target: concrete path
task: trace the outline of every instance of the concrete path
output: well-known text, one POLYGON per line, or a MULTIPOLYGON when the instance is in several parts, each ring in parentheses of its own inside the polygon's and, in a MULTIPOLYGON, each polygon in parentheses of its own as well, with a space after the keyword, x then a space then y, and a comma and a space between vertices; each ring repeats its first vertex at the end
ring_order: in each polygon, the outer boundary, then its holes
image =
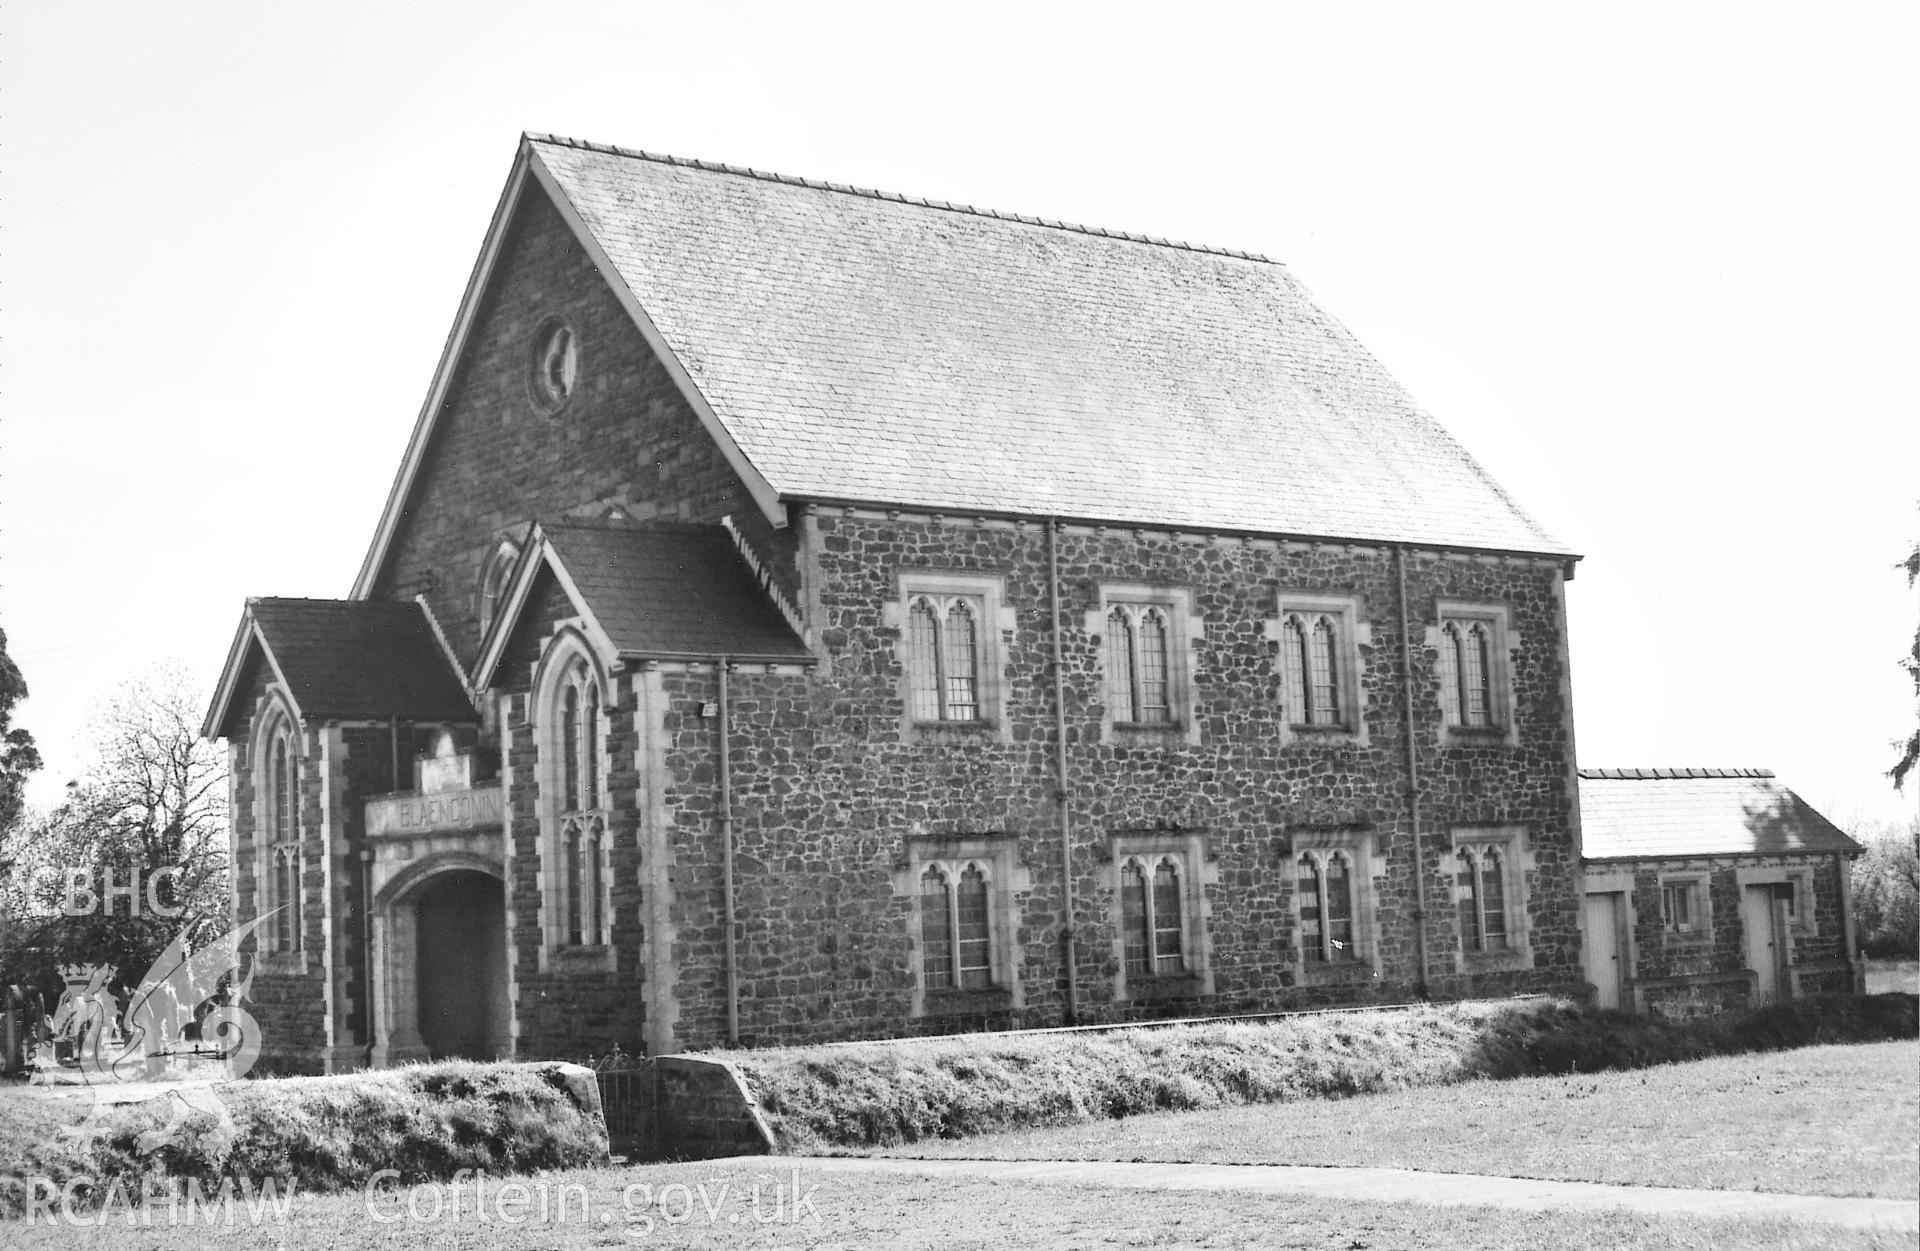
POLYGON ((804 1168, 832 1174, 883 1173, 982 1178, 995 1181, 1081 1184, 1146 1190, 1231 1191, 1361 1200, 1501 1207, 1533 1211, 1625 1209, 1652 1214, 1721 1217, 1786 1217, 1852 1227, 1920 1231, 1920 1205, 1908 1200, 1794 1195, 1523 1179, 1385 1168, 1079 1161, 1043 1162, 883 1157, 808 1157, 804 1168))

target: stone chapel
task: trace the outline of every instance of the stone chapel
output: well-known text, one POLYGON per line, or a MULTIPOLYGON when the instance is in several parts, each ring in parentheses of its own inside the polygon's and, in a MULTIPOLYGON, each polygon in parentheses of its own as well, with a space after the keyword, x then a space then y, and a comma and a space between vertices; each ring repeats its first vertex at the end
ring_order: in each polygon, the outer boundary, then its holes
POLYGON ((1580 845, 1564 590, 1578 558, 1543 531, 1278 262, 1247 254, 544 136, 523 137, 432 384, 349 598, 248 600, 205 725, 231 749, 234 912, 256 929, 252 994, 268 1069, 319 1072, 442 1056, 564 1057, 1197 1015, 1582 989, 1580 845))

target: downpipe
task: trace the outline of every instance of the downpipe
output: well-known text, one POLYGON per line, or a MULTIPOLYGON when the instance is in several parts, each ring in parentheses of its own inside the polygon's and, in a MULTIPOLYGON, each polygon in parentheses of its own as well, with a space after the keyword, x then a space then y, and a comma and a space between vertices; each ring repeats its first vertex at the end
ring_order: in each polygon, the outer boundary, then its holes
POLYGON ((1065 1021, 1069 1026, 1078 1023, 1077 947, 1072 859, 1072 841, 1067 744, 1067 727, 1064 703, 1064 674, 1058 556, 1059 520, 1051 517, 1047 529, 1048 572, 1055 721, 1056 798, 1058 814, 1063 896, 1063 955, 1066 977, 1065 1021))
POLYGON ((732 665, 725 656, 718 658, 718 760, 719 818, 723 856, 724 923, 725 929, 724 967, 726 990, 728 1044, 735 1047, 739 1046, 739 1014, 734 837, 730 761, 730 707, 728 675, 732 665))
POLYGON ((1404 548, 1393 544, 1400 633, 1407 793, 1413 862, 1416 975, 1415 992, 1420 999, 1429 999, 1425 883, 1421 827, 1420 786, 1414 709, 1413 664, 1404 548))

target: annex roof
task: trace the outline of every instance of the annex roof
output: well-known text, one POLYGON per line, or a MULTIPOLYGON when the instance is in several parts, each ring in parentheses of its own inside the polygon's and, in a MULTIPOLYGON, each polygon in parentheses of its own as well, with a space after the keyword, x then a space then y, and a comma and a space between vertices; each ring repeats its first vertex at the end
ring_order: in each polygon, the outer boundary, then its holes
POLYGON ((1584 860, 1622 860, 1664 857, 1808 853, 1858 853, 1862 848, 1766 770, 1758 769, 1580 769, 1580 802, 1584 860))
POLYGON ((544 568, 557 577, 609 655, 625 659, 710 659, 724 657, 754 662, 811 664, 814 658, 796 628, 723 525, 562 521, 535 525, 498 621, 484 642, 474 681, 483 686, 497 665, 534 582, 544 568))
POLYGON ((768 517, 783 525, 782 502, 811 499, 958 513, 1019 514, 1148 526, 1380 541, 1569 557, 1282 265, 1262 257, 679 158, 527 135, 355 593, 367 594, 423 456, 464 336, 521 188, 536 182, 549 195, 768 517))
POLYGON ((268 664, 303 718, 377 719, 398 718, 416 721, 469 720, 475 716, 463 684, 424 608, 419 603, 279 598, 250 598, 202 731, 210 737, 224 736, 241 676, 255 655, 268 664))

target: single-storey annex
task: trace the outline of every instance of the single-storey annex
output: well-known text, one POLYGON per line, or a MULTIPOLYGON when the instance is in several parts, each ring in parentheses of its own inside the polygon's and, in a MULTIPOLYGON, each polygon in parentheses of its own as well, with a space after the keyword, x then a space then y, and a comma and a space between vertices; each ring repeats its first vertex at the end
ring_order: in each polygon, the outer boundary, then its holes
POLYGON ((1856 991, 1865 986, 1854 940, 1849 861, 1864 849, 1764 769, 1598 769, 1581 771, 1586 965, 1597 1005, 1677 1017, 1707 1014, 1815 993, 1856 991))
POLYGON ((572 1056, 1397 1000, 1581 989, 1580 832, 1563 591, 1575 563, 1277 262, 1238 253, 553 138, 524 137, 363 567, 347 600, 250 600, 205 726, 232 751, 235 916, 262 917, 254 992, 269 1065, 315 1071, 438 1055, 572 1056))

